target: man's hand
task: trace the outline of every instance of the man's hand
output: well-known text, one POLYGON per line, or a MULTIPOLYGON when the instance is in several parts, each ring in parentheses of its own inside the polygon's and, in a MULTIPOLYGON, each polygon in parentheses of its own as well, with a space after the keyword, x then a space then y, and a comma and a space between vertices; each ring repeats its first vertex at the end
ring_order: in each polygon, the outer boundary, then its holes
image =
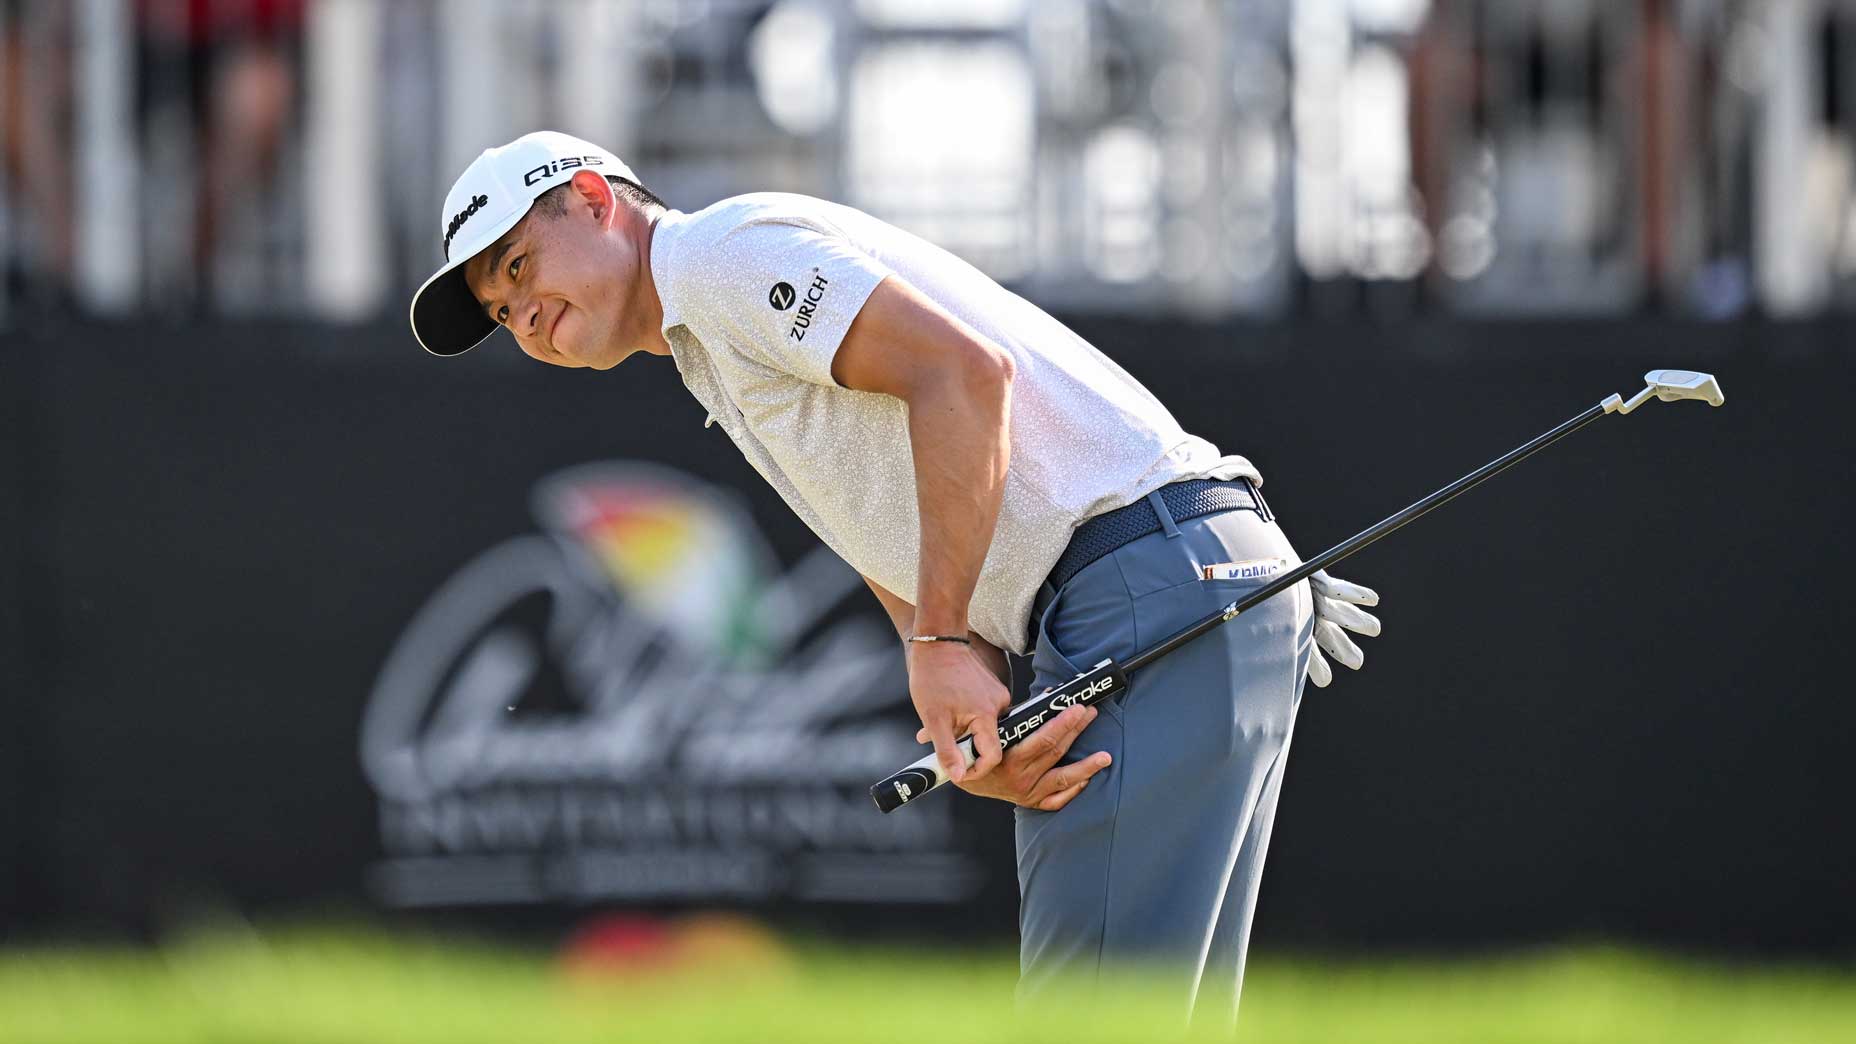
POLYGON ((1320 650, 1324 650, 1345 666, 1356 671, 1363 665, 1363 651, 1345 635, 1342 628, 1367 637, 1377 637, 1381 632, 1380 620, 1354 606, 1377 606, 1379 596, 1370 589, 1335 578, 1322 569, 1310 577, 1315 619, 1314 631, 1319 649, 1312 651, 1307 672, 1309 680, 1323 689, 1332 681, 1332 672, 1320 650))
POLYGON ((1001 763, 1001 749, 997 733, 998 714, 1010 705, 1009 691, 966 647, 953 643, 907 643, 911 698, 923 725, 922 733, 933 743, 941 769, 956 784, 984 776, 1001 763), (968 767, 957 742, 961 735, 973 735, 976 761, 968 767))
MULTIPOLYGON (((1054 767, 1098 714, 1095 707, 1071 706, 1004 753, 999 769, 987 775, 957 783, 962 789, 977 796, 1003 800, 1019 806, 1050 811, 1061 809, 1080 793, 1092 777, 1111 763, 1111 757, 1105 750, 1063 767, 1054 767)), ((918 742, 927 742, 925 730, 917 735, 918 742)))

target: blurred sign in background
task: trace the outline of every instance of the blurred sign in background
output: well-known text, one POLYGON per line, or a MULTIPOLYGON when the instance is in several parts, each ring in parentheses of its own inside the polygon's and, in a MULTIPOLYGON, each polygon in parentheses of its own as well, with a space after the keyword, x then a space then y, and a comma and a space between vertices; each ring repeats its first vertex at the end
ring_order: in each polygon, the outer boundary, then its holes
POLYGON ((881 818, 860 791, 912 750, 901 662, 879 613, 688 400, 670 367, 643 359, 604 379, 537 369, 500 343, 450 364, 423 357, 403 325, 407 294, 435 263, 442 191, 479 149, 549 126, 606 143, 679 209, 762 188, 839 198, 939 241, 1074 325, 1153 387, 1190 428, 1260 463, 1287 530, 1306 553, 1338 540, 1658 365, 1716 369, 1734 402, 1598 430, 1365 554, 1346 572, 1384 592, 1387 629, 1366 672, 1307 698, 1257 928, 1258 942, 1360 949, 1594 937, 1728 948, 1846 953, 1856 938, 1846 745, 1856 726, 1837 654, 1856 573, 1846 547, 1856 250, 1856 4, 1832 0, 1225 0, 72 0, 0 4, 0 685, 0 935, 155 930, 196 910, 438 909, 545 932, 603 906, 749 908, 817 931, 1012 933, 1015 893, 1004 809, 950 794, 881 818))

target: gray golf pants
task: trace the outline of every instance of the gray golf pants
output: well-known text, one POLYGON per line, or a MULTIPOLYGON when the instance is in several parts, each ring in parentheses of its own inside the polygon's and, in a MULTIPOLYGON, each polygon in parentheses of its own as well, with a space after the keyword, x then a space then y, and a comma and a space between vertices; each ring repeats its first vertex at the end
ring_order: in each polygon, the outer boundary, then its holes
MULTIPOLYGON (((1106 965, 1133 964, 1178 994, 1196 1021, 1234 1019, 1256 899, 1312 641, 1312 598, 1304 582, 1134 674, 1128 691, 1105 704, 1065 757, 1067 763, 1106 749, 1115 760, 1060 812, 1017 809, 1016 840, 1021 902, 1021 1000, 1032 1000, 1055 982, 1091 981, 1106 965)), ((1275 523, 1250 510, 1230 511, 1175 524, 1158 496, 1148 497, 1165 527, 1086 566, 1057 591, 1041 591, 1032 692, 1060 683, 1104 658, 1124 659, 1266 583, 1271 578, 1203 580, 1201 567, 1281 558, 1285 570, 1300 562, 1275 523)))

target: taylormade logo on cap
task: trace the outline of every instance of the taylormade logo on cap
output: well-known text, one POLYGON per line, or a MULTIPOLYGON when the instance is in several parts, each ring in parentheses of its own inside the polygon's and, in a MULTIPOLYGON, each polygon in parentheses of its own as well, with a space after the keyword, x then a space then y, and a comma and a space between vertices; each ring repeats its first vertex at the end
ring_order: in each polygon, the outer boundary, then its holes
POLYGON ((488 196, 478 195, 472 198, 471 205, 453 217, 445 231, 443 243, 444 252, 448 258, 452 239, 461 225, 488 203, 488 196))
POLYGON ((469 292, 461 270, 468 260, 494 243, 522 220, 538 196, 570 180, 581 169, 638 182, 633 171, 609 151, 582 139, 555 131, 538 131, 523 136, 503 146, 483 151, 462 173, 447 194, 440 216, 441 249, 447 261, 414 296, 410 315, 415 335, 427 350, 440 355, 460 354, 485 338, 496 328, 469 292))

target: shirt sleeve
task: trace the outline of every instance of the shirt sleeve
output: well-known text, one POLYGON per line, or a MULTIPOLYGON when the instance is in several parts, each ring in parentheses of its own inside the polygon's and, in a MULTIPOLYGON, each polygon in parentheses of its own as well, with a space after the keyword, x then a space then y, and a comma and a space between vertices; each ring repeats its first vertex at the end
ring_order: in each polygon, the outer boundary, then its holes
POLYGON ((837 386, 831 375, 831 363, 850 326, 870 294, 892 271, 842 236, 807 226, 762 220, 732 230, 707 252, 703 309, 736 350, 775 369, 821 385, 837 386))

